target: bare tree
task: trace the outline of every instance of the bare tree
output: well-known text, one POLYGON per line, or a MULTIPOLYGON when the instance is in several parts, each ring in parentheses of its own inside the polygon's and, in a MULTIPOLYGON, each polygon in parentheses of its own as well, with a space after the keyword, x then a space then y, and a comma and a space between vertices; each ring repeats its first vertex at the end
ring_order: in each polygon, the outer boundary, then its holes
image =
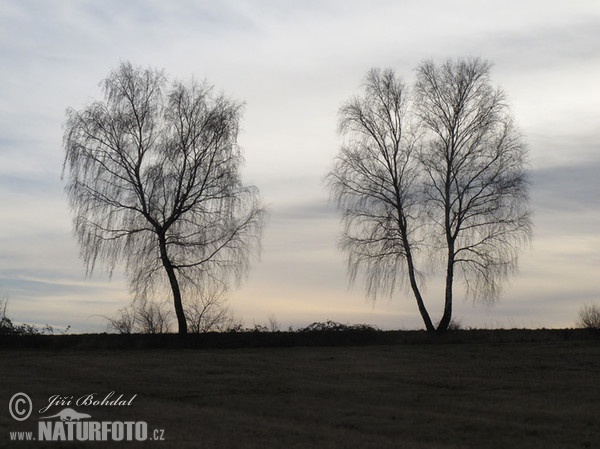
POLYGON ((280 330, 280 324, 276 318, 277 317, 273 314, 272 314, 268 316, 267 327, 269 330, 269 332, 279 332, 280 330))
POLYGON ((8 299, 9 301, 8 295, 4 292, 0 290, 0 319, 3 319, 7 317, 6 312, 8 305, 8 299))
POLYGON ((427 330, 435 329, 425 306, 418 284, 419 275, 415 263, 415 254, 420 248, 421 214, 420 210, 418 152, 418 132, 410 118, 408 89, 392 70, 372 69, 366 76, 363 95, 357 96, 340 108, 339 130, 345 140, 332 171, 328 175, 329 184, 343 214, 344 233, 341 242, 341 248, 348 253, 348 265, 352 281, 362 269, 366 277, 367 294, 375 299, 380 291, 391 294, 408 279, 427 330))
POLYGON ((0 291, 0 335, 8 333, 14 326, 12 322, 6 313, 8 305, 8 296, 2 291, 0 291))
POLYGON ((516 272, 519 249, 531 236, 530 212, 528 206, 527 149, 522 137, 514 125, 511 112, 501 89, 492 87, 489 79, 490 63, 479 59, 450 60, 438 67, 432 61, 422 63, 417 69, 416 105, 420 119, 426 131, 421 159, 425 172, 427 209, 441 242, 439 248, 446 253, 446 274, 444 312, 438 328, 445 331, 452 318, 453 282, 457 270, 461 273, 468 292, 476 299, 493 301, 498 297, 501 283, 516 272))
POLYGON ((174 82, 169 85, 162 71, 134 67, 129 63, 123 63, 102 82, 104 98, 79 111, 68 109, 64 145, 66 152, 63 174, 68 180, 66 189, 74 216, 74 228, 88 272, 93 271, 97 261, 105 262, 110 272, 123 261, 134 297, 143 298, 166 285, 171 291, 180 334, 188 333, 182 298, 184 294, 192 295, 207 283, 240 280, 248 268, 252 250, 258 246, 265 215, 255 187, 243 185, 239 171, 243 159, 237 142, 241 105, 213 92, 212 88, 203 84, 174 82))
POLYGON ((357 97, 340 108, 340 130, 346 141, 328 178, 334 196, 343 212, 344 228, 342 247, 348 254, 351 279, 361 270, 366 274, 367 292, 375 299, 378 289, 390 294, 408 280, 426 327, 430 331, 436 330, 426 309, 420 288, 424 280, 416 265, 440 259, 445 261, 445 286, 444 313, 437 327, 438 332, 446 331, 451 321, 455 272, 460 273, 469 293, 476 299, 492 301, 498 296, 501 283, 516 271, 519 248, 531 235, 526 164, 526 147, 514 124, 503 91, 492 87, 489 78, 490 64, 479 59, 448 61, 440 66, 428 61, 418 66, 416 84, 412 95, 391 70, 373 70, 368 73, 363 96, 357 97))

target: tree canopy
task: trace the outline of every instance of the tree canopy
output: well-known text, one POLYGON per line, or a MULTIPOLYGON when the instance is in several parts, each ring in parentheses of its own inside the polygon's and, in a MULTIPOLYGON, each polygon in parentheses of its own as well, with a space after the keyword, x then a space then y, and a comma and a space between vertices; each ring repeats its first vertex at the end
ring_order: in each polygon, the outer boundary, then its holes
POLYGON ((68 109, 64 138, 65 158, 63 174, 67 179, 66 190, 74 217, 74 228, 88 272, 92 272, 100 260, 112 271, 119 263, 124 263, 133 294, 143 297, 167 287, 171 289, 180 333, 188 332, 181 294, 198 295, 215 284, 227 285, 230 280, 239 280, 248 269, 251 254, 258 246, 265 216, 257 188, 243 184, 240 173, 243 157, 237 142, 242 105, 216 92, 206 83, 169 81, 161 70, 136 68, 130 63, 123 63, 101 83, 104 98, 93 102, 82 110, 68 109))
POLYGON ((478 300, 493 301, 498 297, 502 282, 516 272, 519 250, 532 234, 528 199, 527 146, 516 126, 502 90, 492 86, 489 75, 491 64, 478 58, 445 61, 441 66, 427 60, 416 68, 416 83, 409 88, 392 70, 371 69, 367 75, 361 93, 344 104, 339 111, 339 130, 344 140, 334 166, 328 176, 330 188, 343 214, 344 229, 341 244, 348 257, 351 280, 360 272, 365 273, 367 292, 374 299, 380 291, 391 294, 404 284, 410 286, 427 329, 432 331, 436 329, 423 301, 422 288, 427 272, 443 260, 445 280, 444 313, 436 328, 443 332, 451 322, 455 273, 460 274, 468 293, 478 300))

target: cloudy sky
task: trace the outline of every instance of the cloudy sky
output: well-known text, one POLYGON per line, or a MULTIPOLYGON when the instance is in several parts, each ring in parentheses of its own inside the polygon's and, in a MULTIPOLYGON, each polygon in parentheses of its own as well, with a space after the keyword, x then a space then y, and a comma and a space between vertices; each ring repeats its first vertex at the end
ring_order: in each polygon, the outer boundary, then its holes
MULTIPOLYGON (((272 315, 286 328, 328 319, 352 323, 369 323, 385 329, 422 327, 413 298, 404 291, 374 304, 365 300, 361 284, 348 288, 344 256, 336 250, 340 224, 322 180, 340 146, 336 127, 338 106, 357 91, 365 72, 372 67, 392 67, 410 83, 414 67, 425 58, 440 61, 450 57, 479 56, 495 62, 491 78, 508 93, 517 120, 530 145, 535 236, 532 246, 523 252, 520 272, 493 307, 472 304, 457 298, 454 315, 465 325, 487 327, 557 327, 573 325, 580 306, 600 299, 600 2, 585 0, 558 1, 402 0, 306 0, 204 1, 124 0, 3 0, 0 4, 0 291, 9 298, 8 313, 15 321, 71 327, 75 331, 103 331, 105 322, 98 315, 111 315, 130 301, 124 276, 116 272, 110 280, 101 270, 87 279, 71 230, 71 220, 60 178, 63 158, 62 131, 66 107, 80 108, 101 95, 97 84, 122 61, 162 68, 173 78, 206 80, 246 106, 240 139, 246 158, 244 178, 259 188, 271 214, 264 236, 261 260, 256 262, 245 283, 231 295, 231 306, 246 325, 265 322, 272 315)), ((438 320, 442 301, 439 279, 433 278, 426 292, 426 303, 438 320)))

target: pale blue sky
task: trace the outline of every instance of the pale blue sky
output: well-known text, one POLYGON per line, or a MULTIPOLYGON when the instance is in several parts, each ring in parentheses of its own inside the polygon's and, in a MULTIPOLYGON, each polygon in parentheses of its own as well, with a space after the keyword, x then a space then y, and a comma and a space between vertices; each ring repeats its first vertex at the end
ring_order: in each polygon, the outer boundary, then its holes
MULTIPOLYGON (((455 316, 467 326, 555 327, 572 325, 581 304, 600 301, 600 87, 600 3, 586 0, 565 2, 529 1, 274 1, 52 1, 4 0, 0 5, 0 287, 10 297, 9 314, 17 321, 72 327, 76 331, 104 330, 104 322, 96 315, 111 314, 128 303, 130 297, 122 275, 117 272, 110 281, 101 271, 87 280, 74 239, 60 176, 63 156, 61 133, 67 106, 79 108, 100 94, 98 84, 121 60, 165 69, 171 77, 205 79, 233 98, 246 102, 240 142, 246 155, 245 179, 259 187, 272 215, 264 235, 262 257, 239 290, 232 293, 231 306, 247 325, 263 322, 272 314, 285 326, 327 320, 373 324, 383 328, 421 328, 421 322, 412 297, 404 291, 373 305, 365 300, 360 284, 348 290, 344 257, 336 249, 340 226, 321 179, 330 167, 340 142, 336 133, 337 108, 355 92, 370 67, 392 67, 410 83, 415 65, 427 57, 439 61, 449 57, 480 56, 495 62, 491 78, 506 90, 531 152, 535 236, 532 247, 523 253, 520 276, 512 281, 495 307, 473 306, 457 297, 455 316)), ((440 280, 432 279, 425 296, 434 316, 441 310, 440 280)))

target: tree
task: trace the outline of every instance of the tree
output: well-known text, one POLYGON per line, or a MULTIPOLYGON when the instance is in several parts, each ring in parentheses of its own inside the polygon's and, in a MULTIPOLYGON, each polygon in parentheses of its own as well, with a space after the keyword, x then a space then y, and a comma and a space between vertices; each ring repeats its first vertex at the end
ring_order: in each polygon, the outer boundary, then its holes
POLYGON ((367 294, 376 299, 379 291, 391 294, 408 279, 422 317, 428 331, 434 329, 420 291, 414 253, 420 249, 420 196, 418 192, 420 170, 418 166, 418 131, 411 119, 409 109, 408 89, 396 76, 393 71, 373 69, 366 76, 363 95, 354 98, 342 106, 339 113, 339 130, 346 140, 328 177, 332 192, 343 212, 344 230, 340 246, 348 255, 348 263, 351 280, 355 279, 359 271, 364 271, 366 278, 367 294))
POLYGON ((451 322, 454 280, 457 274, 461 275, 468 294, 477 300, 493 301, 498 298, 502 282, 516 272, 519 249, 531 236, 531 221, 528 207, 527 152, 524 140, 515 126, 503 92, 492 86, 489 79, 490 63, 477 59, 448 60, 440 66, 428 60, 416 68, 417 79, 411 95, 392 71, 371 70, 367 76, 363 95, 352 100, 340 108, 340 130, 346 141, 328 178, 334 196, 343 212, 345 228, 341 247, 348 253, 351 280, 360 268, 366 275, 368 293, 375 297, 378 290, 386 290, 390 295, 407 277, 426 327, 430 332, 436 329, 426 309, 420 287, 425 280, 416 263, 444 260, 445 285, 444 312, 436 331, 444 332, 451 322))
POLYGON ((489 79, 490 63, 478 59, 448 61, 439 67, 431 62, 425 62, 417 68, 416 101, 419 115, 426 131, 426 144, 421 158, 426 174, 426 196, 428 208, 438 229, 443 236, 443 245, 446 250, 446 279, 444 313, 439 327, 444 330, 451 321, 454 271, 460 270, 468 291, 474 298, 492 301, 498 297, 501 282, 516 271, 519 248, 531 236, 531 223, 528 205, 528 184, 526 166, 527 150, 522 137, 516 128, 502 90, 492 87, 489 79))
POLYGON ((171 291, 180 335, 188 332, 182 296, 203 289, 209 284, 227 285, 230 280, 239 281, 248 268, 252 250, 258 246, 265 215, 255 187, 244 185, 239 174, 243 159, 237 140, 242 107, 205 84, 174 82, 169 85, 163 71, 135 67, 124 62, 101 83, 104 98, 79 111, 68 109, 64 135, 65 159, 63 173, 67 178, 66 190, 74 217, 74 228, 88 273, 93 271, 98 260, 105 262, 110 273, 120 263, 124 263, 133 295, 142 299, 166 286, 171 291))

